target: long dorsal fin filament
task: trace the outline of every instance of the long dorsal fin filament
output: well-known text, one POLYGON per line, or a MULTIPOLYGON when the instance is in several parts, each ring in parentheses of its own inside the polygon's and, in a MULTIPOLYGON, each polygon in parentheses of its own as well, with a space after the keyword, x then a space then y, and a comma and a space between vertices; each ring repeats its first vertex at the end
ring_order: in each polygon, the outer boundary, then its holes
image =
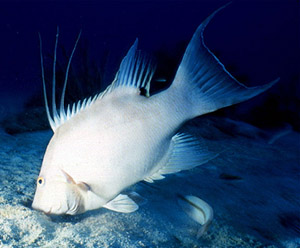
POLYGON ((46 111, 48 120, 51 127, 54 132, 54 130, 55 124, 51 116, 48 103, 46 91, 46 86, 45 82, 44 69, 43 59, 42 50, 42 42, 40 33, 38 33, 39 37, 40 47, 40 52, 41 66, 42 76, 43 88, 43 92, 45 104, 46 111))
POLYGON ((52 85, 52 108, 54 119, 57 115, 56 104, 55 90, 56 86, 56 65, 57 49, 59 34, 59 27, 57 27, 57 31, 56 35, 54 51, 53 60, 53 68, 52 85))
POLYGON ((82 31, 80 31, 75 43, 74 47, 70 56, 67 67, 65 77, 63 89, 61 97, 60 108, 60 112, 61 118, 66 118, 66 115, 64 106, 64 102, 65 94, 67 83, 68 77, 71 61, 73 57, 75 51, 79 40, 81 35, 82 31))
POLYGON ((64 83, 61 96, 59 112, 57 112, 55 91, 56 93, 56 63, 57 49, 59 33, 58 27, 56 37, 54 51, 53 71, 52 84, 52 114, 50 113, 47 96, 44 71, 42 48, 42 41, 39 33, 40 47, 40 52, 42 72, 43 91, 46 108, 47 116, 51 127, 54 132, 61 125, 78 113, 94 103, 97 100, 103 98, 106 94, 110 93, 115 89, 119 87, 129 87, 141 89, 141 94, 149 97, 150 83, 155 70, 155 66, 153 62, 149 57, 142 54, 140 50, 137 50, 138 40, 136 40, 122 61, 120 67, 112 84, 107 87, 105 91, 101 93, 89 98, 67 106, 67 110, 65 110, 64 101, 70 66, 74 53, 81 35, 81 30, 77 38, 73 49, 69 58, 66 70, 64 83))
POLYGON ((53 67, 52 86, 52 117, 49 108, 45 81, 45 77, 43 60, 42 47, 42 41, 40 33, 39 32, 40 51, 41 67, 42 73, 43 91, 46 109, 48 120, 53 131, 55 131, 57 127, 63 123, 67 118, 68 114, 66 114, 64 106, 64 101, 67 82, 70 65, 75 51, 79 40, 81 35, 81 30, 77 38, 68 62, 65 77, 62 93, 61 97, 59 114, 58 115, 56 104, 56 98, 55 94, 56 90, 56 65, 57 49, 59 34, 59 29, 57 26, 57 30, 54 51, 53 67))

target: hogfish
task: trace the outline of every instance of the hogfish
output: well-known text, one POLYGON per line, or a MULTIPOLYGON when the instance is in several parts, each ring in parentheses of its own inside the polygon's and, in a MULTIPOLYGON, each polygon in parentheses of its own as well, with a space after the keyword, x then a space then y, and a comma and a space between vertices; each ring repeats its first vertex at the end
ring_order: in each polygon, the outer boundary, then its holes
POLYGON ((205 163, 214 157, 203 148, 200 141, 189 134, 178 132, 179 128, 187 121, 196 117, 249 99, 267 90, 279 80, 277 79, 270 83, 255 87, 248 87, 240 83, 226 70, 224 66, 206 46, 203 37, 203 33, 207 24, 220 9, 209 16, 197 29, 187 47, 171 85, 165 90, 150 96, 150 83, 156 66, 138 49, 138 40, 136 40, 122 61, 119 69, 111 85, 103 92, 91 98, 80 101, 72 106, 64 107, 64 98, 70 64, 79 38, 76 42, 68 63, 63 91, 59 110, 57 110, 55 100, 55 67, 58 32, 56 38, 53 72, 52 114, 49 109, 45 84, 42 51, 41 57, 43 85, 46 110, 49 122, 54 133, 47 147, 38 179, 32 207, 43 212, 53 214, 68 214, 73 215, 102 207, 119 212, 128 213, 138 210, 138 205, 124 190, 141 181, 152 182, 162 179, 168 174, 190 169, 205 163))

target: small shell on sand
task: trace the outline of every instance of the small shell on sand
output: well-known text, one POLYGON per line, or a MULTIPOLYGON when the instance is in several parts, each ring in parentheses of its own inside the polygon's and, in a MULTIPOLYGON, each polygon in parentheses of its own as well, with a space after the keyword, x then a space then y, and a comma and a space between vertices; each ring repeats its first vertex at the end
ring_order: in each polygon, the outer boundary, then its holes
POLYGON ((178 203, 187 215, 195 221, 202 225, 197 234, 197 238, 201 237, 208 229, 212 221, 213 217, 213 210, 210 205, 201 199, 195 196, 191 195, 184 196, 180 195, 178 195, 178 203))

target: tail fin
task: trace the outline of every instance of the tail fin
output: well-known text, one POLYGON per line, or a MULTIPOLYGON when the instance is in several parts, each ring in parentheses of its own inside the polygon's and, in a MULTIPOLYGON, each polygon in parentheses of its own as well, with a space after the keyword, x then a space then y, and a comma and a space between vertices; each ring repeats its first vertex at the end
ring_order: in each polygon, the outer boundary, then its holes
POLYGON ((219 109, 228 106, 247 100, 267 90, 280 80, 279 78, 265 85, 254 87, 247 87, 240 83, 226 70, 224 66, 206 46, 204 43, 203 34, 206 26, 216 13, 228 5, 225 5, 217 10, 208 17, 197 29, 188 45, 182 60, 170 89, 175 90, 177 95, 179 94, 192 105, 188 106, 190 118, 205 114, 219 109))

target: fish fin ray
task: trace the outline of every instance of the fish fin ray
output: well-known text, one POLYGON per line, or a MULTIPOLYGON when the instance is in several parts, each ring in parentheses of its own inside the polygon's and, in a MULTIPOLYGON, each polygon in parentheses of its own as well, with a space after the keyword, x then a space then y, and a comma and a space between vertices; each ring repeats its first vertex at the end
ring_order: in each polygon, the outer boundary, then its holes
POLYGON ((150 83, 153 76, 155 70, 155 66, 152 60, 147 56, 137 49, 138 43, 138 39, 136 39, 134 43, 129 50, 127 54, 123 59, 121 63, 120 67, 113 82, 110 87, 110 92, 114 89, 119 87, 123 87, 144 88, 146 91, 146 96, 149 97, 150 95, 150 83))
POLYGON ((65 76, 65 79, 62 93, 61 97, 60 110, 58 111, 57 112, 55 90, 56 80, 56 63, 57 49, 59 33, 59 29, 57 26, 57 31, 56 35, 54 52, 53 61, 53 66, 52 89, 52 115, 50 112, 47 97, 46 86, 45 82, 44 67, 42 49, 42 41, 41 36, 39 33, 40 51, 40 55, 42 75, 43 91, 44 98, 47 116, 50 125, 53 132, 61 125, 68 120, 66 112, 64 106, 64 101, 65 93, 67 82, 69 70, 73 55, 76 49, 79 40, 81 35, 81 30, 77 38, 71 54, 69 58, 65 76))
POLYGON ((162 176, 160 171, 158 172, 157 172, 150 176, 146 178, 144 178, 144 182, 145 181, 149 183, 152 183, 156 180, 161 180, 165 178, 163 175, 162 176))
POLYGON ((197 139, 192 136, 188 134, 182 133, 178 133, 173 136, 169 150, 167 155, 168 159, 167 163, 154 173, 150 176, 144 178, 144 180, 151 183, 155 180, 160 180, 164 178, 164 175, 169 174, 176 173, 183 170, 188 170, 203 164, 217 157, 218 155, 217 153, 209 152, 204 144, 197 139))
POLYGON ((280 80, 279 78, 265 85, 253 87, 248 87, 242 84, 230 74, 219 60, 207 47, 204 42, 203 34, 206 26, 214 16, 218 12, 228 5, 225 5, 214 12, 198 27, 187 47, 170 89, 173 88, 175 96, 182 96, 182 99, 186 99, 188 95, 190 105, 185 108, 189 118, 193 118, 197 116, 217 110, 249 99, 267 90, 280 80))
POLYGON ((130 213, 135 211, 139 208, 137 204, 129 197, 128 196, 123 194, 120 194, 107 203, 102 207, 118 212, 126 213, 130 213))
MULTIPOLYGON (((57 128, 76 115, 90 106, 96 101, 103 98, 107 94, 112 92, 115 89, 121 87, 125 87, 141 89, 142 87, 145 91, 145 96, 150 97, 150 83, 153 76, 155 70, 155 66, 153 62, 149 57, 144 54, 142 54, 140 50, 137 50, 138 40, 136 40, 129 50, 127 54, 123 59, 120 66, 119 70, 116 75, 116 76, 111 85, 110 85, 102 92, 96 95, 92 98, 86 98, 77 102, 73 103, 73 107, 71 111, 65 110, 64 105, 64 101, 65 91, 70 63, 77 45, 80 35, 79 34, 74 47, 68 64, 64 86, 61 98, 60 112, 57 114, 55 102, 53 104, 53 116, 52 118, 49 109, 47 100, 43 66, 43 61, 42 52, 41 55, 42 72, 44 95, 45 101, 47 114, 49 122, 54 133, 57 128)), ((55 91, 55 77, 54 75, 53 84, 53 92, 55 91)), ((52 101, 55 101, 54 92, 52 101)), ((42 46, 40 37, 40 47, 42 46)), ((55 67, 55 61, 54 62, 54 69, 55 67)), ((56 49, 55 52, 56 55, 56 49)))
POLYGON ((132 191, 128 193, 127 194, 130 199, 131 199, 139 206, 145 205, 148 201, 148 200, 137 193, 137 192, 132 191))

